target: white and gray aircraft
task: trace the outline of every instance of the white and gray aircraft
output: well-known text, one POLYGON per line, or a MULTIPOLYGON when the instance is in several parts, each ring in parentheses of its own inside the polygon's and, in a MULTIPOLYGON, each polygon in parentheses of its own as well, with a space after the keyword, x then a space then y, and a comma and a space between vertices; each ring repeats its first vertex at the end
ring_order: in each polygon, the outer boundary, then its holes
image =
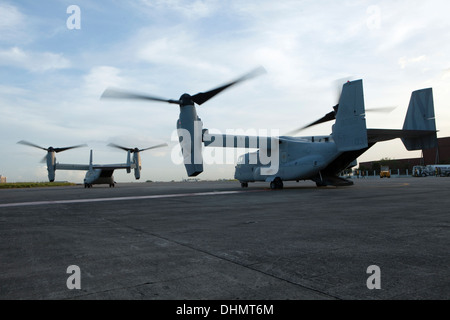
POLYGON ((135 179, 140 179, 141 163, 140 152, 161 147, 167 146, 166 143, 143 149, 133 148, 126 148, 113 144, 109 144, 110 146, 124 149, 127 153, 127 158, 126 163, 112 164, 93 164, 93 151, 90 149, 90 160, 88 165, 80 164, 70 164, 58 163, 56 160, 55 153, 86 146, 87 145, 80 145, 62 148, 52 148, 54 147, 44 148, 33 143, 22 140, 17 143, 48 151, 47 154, 42 161, 47 163, 47 168, 49 181, 53 182, 55 178, 55 170, 78 170, 87 171, 84 180, 84 188, 90 188, 95 184, 107 184, 111 187, 114 187, 116 183, 114 180, 113 171, 119 169, 125 169, 129 174, 133 168, 134 170, 135 179), (131 160, 131 153, 133 153, 133 160, 131 160))
POLYGON ((284 181, 312 180, 319 186, 345 186, 354 184, 349 180, 343 178, 339 175, 345 169, 355 165, 358 157, 378 142, 401 138, 407 150, 418 150, 432 148, 437 145, 437 140, 432 89, 430 88, 419 90, 412 93, 403 129, 370 129, 366 128, 364 97, 362 80, 350 81, 344 84, 337 104, 334 110, 315 122, 300 129, 335 119, 331 135, 300 137, 293 136, 298 130, 289 135, 274 137, 210 134, 207 129, 203 129, 203 123, 197 115, 195 104, 200 105, 224 90, 234 85, 264 72, 263 68, 257 68, 244 76, 211 90, 193 95, 184 94, 177 100, 167 99, 110 88, 103 93, 102 98, 135 99, 165 102, 180 105, 180 114, 177 123, 177 130, 187 173, 191 178, 203 172, 202 147, 224 147, 254 149, 259 149, 241 156, 235 169, 235 179, 239 180, 242 187, 248 187, 248 182, 263 181, 269 182, 272 189, 282 189, 284 181))

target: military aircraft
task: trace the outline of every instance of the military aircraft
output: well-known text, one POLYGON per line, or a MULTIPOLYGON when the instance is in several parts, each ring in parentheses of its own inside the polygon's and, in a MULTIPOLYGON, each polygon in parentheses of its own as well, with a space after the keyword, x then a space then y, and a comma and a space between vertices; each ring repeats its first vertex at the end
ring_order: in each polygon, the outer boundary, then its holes
POLYGON ((177 130, 187 173, 191 177, 196 176, 203 171, 202 144, 206 147, 254 148, 259 150, 241 156, 235 168, 235 179, 239 180, 242 187, 248 187, 248 182, 263 181, 269 182, 272 189, 283 189, 283 181, 313 180, 317 186, 344 186, 353 185, 352 181, 339 177, 342 171, 355 164, 358 157, 378 142, 401 138, 407 150, 416 150, 434 148, 437 144, 432 88, 419 90, 412 93, 403 129, 367 129, 366 125, 363 86, 363 80, 349 81, 343 84, 338 102, 333 111, 302 129, 328 121, 335 120, 331 135, 300 137, 290 135, 274 137, 210 134, 207 129, 203 129, 203 123, 197 115, 195 104, 201 105, 225 89, 263 73, 264 69, 260 67, 237 79, 211 90, 192 95, 185 93, 177 100, 167 99, 107 87, 101 98, 134 99, 164 102, 180 105, 180 114, 177 123, 177 130))
POLYGON ((142 149, 136 148, 138 147, 132 148, 124 147, 113 143, 109 143, 108 146, 120 149, 127 151, 128 154, 132 153, 133 154, 133 158, 132 163, 134 166, 134 174, 136 179, 139 180, 140 178, 140 172, 142 168, 141 164, 141 160, 140 153, 144 151, 158 148, 168 146, 168 144, 166 143, 161 144, 146 148, 142 149))
MULTIPOLYGON (((47 148, 43 148, 33 143, 22 140, 17 143, 38 148, 47 151, 47 153, 42 162, 47 162, 48 177, 50 182, 53 182, 55 178, 55 170, 80 170, 87 171, 84 180, 84 188, 90 188, 95 184, 109 184, 110 187, 114 187, 116 182, 114 180, 113 172, 117 169, 125 169, 129 174, 133 168, 136 180, 140 179, 141 163, 140 156, 140 152, 143 151, 157 148, 167 146, 166 143, 143 149, 133 148, 127 148, 119 147, 127 150, 127 159, 126 163, 112 164, 93 164, 93 151, 90 149, 90 160, 88 165, 78 164, 65 164, 56 162, 55 153, 86 146, 87 145, 80 145, 62 148, 55 148, 51 147, 47 148), (133 160, 131 160, 131 153, 134 153, 133 160)), ((110 144, 111 146, 120 147, 114 144, 110 144)))

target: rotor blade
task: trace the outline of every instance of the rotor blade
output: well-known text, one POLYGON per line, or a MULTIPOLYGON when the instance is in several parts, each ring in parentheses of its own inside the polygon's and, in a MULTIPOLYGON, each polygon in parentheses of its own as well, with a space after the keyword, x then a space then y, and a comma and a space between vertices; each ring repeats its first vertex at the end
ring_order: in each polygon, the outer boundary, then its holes
POLYGON ((210 99, 224 90, 234 85, 244 81, 255 77, 264 73, 266 73, 266 71, 262 66, 255 69, 235 80, 214 89, 204 92, 197 93, 196 95, 192 96, 192 101, 200 105, 204 103, 210 99))
POLYGON ((72 149, 82 147, 88 146, 85 144, 81 144, 83 145, 78 145, 69 147, 59 148, 54 148, 54 151, 57 153, 72 149))
POLYGON ((361 114, 362 115, 366 115, 364 114, 368 112, 383 113, 389 113, 395 109, 397 108, 395 107, 382 107, 378 108, 369 108, 365 109, 365 113, 361 114))
POLYGON ((163 144, 156 145, 148 148, 142 149, 139 151, 144 151, 157 148, 168 146, 168 144, 167 143, 163 143, 163 144))
POLYGON ((287 135, 294 135, 299 132, 305 129, 313 126, 318 124, 333 120, 335 119, 335 112, 333 111, 331 112, 330 112, 323 117, 315 121, 314 122, 302 127, 291 131, 286 134, 287 135))
MULTIPOLYGON (((334 107, 335 111, 330 112, 320 119, 312 123, 297 130, 298 131, 302 130, 315 125, 336 119, 336 113, 338 109, 338 105, 334 107)), ((386 112, 390 112, 396 108, 397 107, 384 107, 380 108, 371 108, 364 110, 367 112, 379 112, 383 113, 386 112)))
POLYGON ((41 159, 40 163, 46 163, 47 161, 47 156, 45 156, 41 159))
POLYGON ((310 124, 304 127, 305 128, 306 128, 322 123, 337 119, 336 118, 336 115, 334 111, 331 111, 321 118, 310 124))
POLYGON ((175 104, 179 104, 182 102, 179 100, 166 99, 162 98, 148 95, 144 94, 130 92, 122 90, 111 88, 107 88, 103 93, 101 97, 101 99, 105 98, 116 99, 131 99, 144 100, 157 101, 170 103, 175 104))
POLYGON ((370 108, 366 108, 365 111, 368 112, 375 112, 388 113, 392 111, 398 107, 395 106, 390 106, 386 107, 370 108))
POLYGON ((47 149, 32 143, 27 141, 22 140, 16 143, 21 144, 33 147, 40 149, 48 151, 47 150, 47 149))
MULTIPOLYGON (((293 135, 307 128, 311 127, 315 125, 336 119, 336 114, 338 110, 339 105, 337 105, 333 107, 335 111, 330 112, 323 117, 316 121, 310 124, 295 130, 291 131, 285 135, 293 135)), ((391 106, 389 107, 369 108, 365 109, 366 112, 373 112, 388 113, 392 111, 397 107, 395 106, 391 106)))
POLYGON ((113 143, 109 143, 108 146, 124 150, 125 151, 134 151, 134 149, 130 148, 128 148, 121 146, 118 145, 113 143))

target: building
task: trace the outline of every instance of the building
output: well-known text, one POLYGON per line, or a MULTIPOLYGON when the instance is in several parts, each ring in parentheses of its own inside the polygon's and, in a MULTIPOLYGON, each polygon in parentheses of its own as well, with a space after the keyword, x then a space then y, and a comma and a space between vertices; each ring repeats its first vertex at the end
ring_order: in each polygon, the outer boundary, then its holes
POLYGON ((380 166, 388 166, 393 173, 400 172, 400 174, 412 174, 412 168, 417 165, 446 164, 450 164, 450 137, 438 138, 438 147, 430 149, 422 150, 422 158, 393 159, 384 159, 366 162, 361 162, 359 165, 359 171, 367 171, 369 175, 378 175, 380 171, 380 166))
POLYGON ((5 177, 1 175, 0 176, 0 183, 6 183, 6 177, 5 177))
POLYGON ((438 147, 436 148, 431 149, 423 150, 423 157, 425 164, 425 165, 432 164, 450 164, 450 137, 446 137, 444 138, 439 138, 438 141, 438 147))

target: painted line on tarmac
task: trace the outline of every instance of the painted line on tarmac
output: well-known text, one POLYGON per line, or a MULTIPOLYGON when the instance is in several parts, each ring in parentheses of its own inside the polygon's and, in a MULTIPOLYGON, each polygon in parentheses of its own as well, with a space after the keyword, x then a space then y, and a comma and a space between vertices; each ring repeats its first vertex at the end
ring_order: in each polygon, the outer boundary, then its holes
POLYGON ((14 203, 0 204, 0 208, 11 207, 34 206, 46 205, 57 204, 65 204, 86 203, 97 202, 120 201, 132 200, 153 199, 171 198, 178 197, 205 196, 218 195, 237 194, 242 193, 255 192, 255 190, 251 191, 221 191, 207 192, 191 193, 169 194, 158 195, 138 196, 120 197, 102 198, 84 199, 64 200, 44 201, 26 202, 14 203))

